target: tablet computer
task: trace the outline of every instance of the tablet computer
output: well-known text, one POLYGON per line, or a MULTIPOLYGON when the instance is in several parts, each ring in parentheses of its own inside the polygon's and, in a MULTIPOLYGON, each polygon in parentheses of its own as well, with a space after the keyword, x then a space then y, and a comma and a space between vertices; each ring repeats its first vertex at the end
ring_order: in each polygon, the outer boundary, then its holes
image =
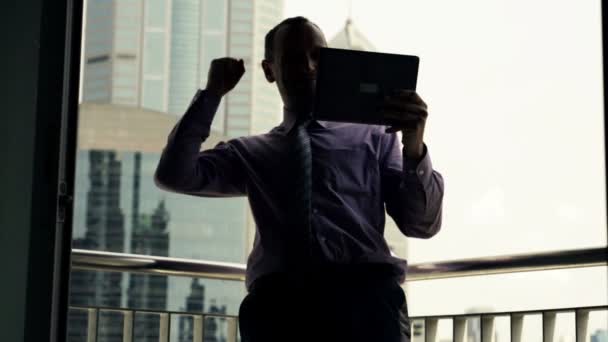
POLYGON ((312 117, 318 120, 384 125, 388 125, 392 123, 385 120, 379 115, 377 107, 383 102, 384 96, 389 94, 396 89, 416 89, 419 61, 418 56, 402 55, 363 51, 328 48, 321 48, 317 73, 316 90, 312 117))

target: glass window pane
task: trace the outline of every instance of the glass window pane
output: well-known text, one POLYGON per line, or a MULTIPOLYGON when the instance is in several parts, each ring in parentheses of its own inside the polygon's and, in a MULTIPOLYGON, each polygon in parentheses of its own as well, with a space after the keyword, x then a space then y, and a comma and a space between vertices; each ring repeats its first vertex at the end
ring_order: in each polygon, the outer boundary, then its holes
POLYGON ((231 25, 230 29, 235 32, 243 32, 247 33, 252 31, 252 24, 249 23, 233 22, 231 25))
POLYGON ((163 97, 164 92, 163 85, 165 83, 161 80, 145 80, 143 83, 143 92, 142 107, 159 111, 163 110, 163 97))
POLYGON ((201 87, 204 87, 206 84, 209 67, 213 59, 221 58, 226 56, 226 43, 224 35, 211 34, 203 36, 202 43, 202 52, 203 60, 202 58, 201 79, 201 87))
POLYGON ((165 0, 145 0, 146 12, 146 25, 149 27, 163 27, 165 24, 165 16, 166 10, 165 6, 166 2, 165 0))
POLYGON ((162 74, 164 69, 165 55, 165 34, 162 32, 147 32, 145 35, 144 58, 144 73, 157 75, 162 74))
POLYGON ((226 30, 226 10, 227 2, 223 0, 205 0, 204 3, 204 18, 203 16, 204 28, 212 30, 226 30))

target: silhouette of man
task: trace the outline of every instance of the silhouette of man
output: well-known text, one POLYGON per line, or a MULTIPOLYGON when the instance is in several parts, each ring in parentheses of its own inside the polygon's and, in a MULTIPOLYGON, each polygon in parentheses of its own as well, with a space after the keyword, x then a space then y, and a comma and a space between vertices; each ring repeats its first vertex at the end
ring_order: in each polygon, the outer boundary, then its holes
POLYGON ((242 341, 410 341, 410 331, 405 294, 400 285, 405 279, 406 261, 392 256, 384 238, 385 210, 407 237, 428 238, 436 234, 441 226, 443 179, 433 168, 423 138, 428 107, 414 91, 400 90, 387 98, 378 113, 400 123, 391 127, 318 121, 309 121, 315 92, 316 73, 320 47, 327 46, 324 35, 316 25, 301 16, 284 20, 268 33, 265 40, 265 57, 261 64, 267 81, 276 83, 284 105, 283 122, 265 134, 235 138, 202 152, 199 147, 209 135, 210 127, 221 98, 235 87, 245 72, 244 61, 222 57, 211 62, 206 89, 198 91, 188 109, 170 134, 155 174, 157 186, 171 191, 200 196, 247 196, 256 222, 256 231, 253 248, 247 262, 246 285, 248 292, 239 309, 239 325, 242 341), (292 136, 304 120, 311 153, 310 223, 306 228, 292 219, 294 200, 294 169, 289 162, 294 153, 292 136), (397 133, 402 130, 402 149, 397 133))

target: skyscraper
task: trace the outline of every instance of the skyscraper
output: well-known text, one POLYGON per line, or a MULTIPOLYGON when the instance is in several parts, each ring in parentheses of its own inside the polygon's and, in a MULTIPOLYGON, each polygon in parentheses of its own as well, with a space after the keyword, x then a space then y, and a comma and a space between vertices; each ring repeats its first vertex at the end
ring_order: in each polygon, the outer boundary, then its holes
POLYGON ((122 0, 118 1, 98 0, 88 0, 86 18, 83 85, 81 98, 86 102, 97 102, 137 106, 158 111, 166 111, 168 107, 168 99, 170 31, 170 0, 122 0))
MULTIPOLYGON (((226 314, 226 306, 218 307, 215 300, 211 300, 211 304, 208 309, 204 312, 205 292, 205 286, 199 283, 199 279, 193 278, 191 284, 191 289, 190 293, 186 299, 186 306, 180 310, 190 313, 200 313, 205 312, 209 314, 226 314)), ((215 317, 206 317, 203 323, 203 342, 226 342, 226 337, 224 331, 220 325, 224 323, 224 319, 215 317)), ((189 342, 194 340, 194 321, 192 317, 183 315, 179 317, 179 329, 178 342, 189 342)))
POLYGON ((237 87, 227 96, 219 108, 212 128, 222 134, 233 137, 264 132, 275 126, 281 118, 281 102, 274 85, 268 84, 260 66, 264 53, 264 38, 266 33, 282 19, 283 0, 147 0, 88 0, 87 5, 87 18, 84 61, 83 101, 130 105, 178 115, 183 114, 197 89, 205 87, 209 65, 213 59, 226 56, 241 58, 245 61, 247 71, 237 87))
MULTIPOLYGON (((163 247, 154 247, 149 243, 138 246, 137 240, 151 240, 148 227, 153 219, 150 215, 159 210, 171 216, 165 228, 172 238, 168 240, 168 254, 173 257, 193 258, 231 262, 244 262, 246 257, 245 247, 247 202, 245 198, 213 199, 189 196, 163 191, 154 184, 153 175, 168 134, 179 117, 136 107, 109 104, 83 103, 80 107, 79 129, 74 212, 74 236, 76 241, 86 236, 86 214, 89 209, 86 199, 91 185, 88 179, 89 151, 113 151, 121 164, 120 193, 120 210, 127 219, 124 223, 124 246, 121 252, 162 255, 166 255, 163 247), (158 208, 162 200, 164 208, 158 208), (145 225, 144 230, 137 225, 145 225)), ((189 292, 189 278, 169 277, 167 309, 177 310, 189 292)), ((203 281, 212 296, 229 300, 221 302, 231 310, 237 309, 241 293, 233 293, 239 286, 221 286, 217 283, 203 281)), ((209 148, 226 138, 212 133, 202 148, 209 148)), ((124 301, 120 304, 128 305, 127 283, 122 286, 124 301)), ((102 245, 91 249, 108 250, 102 245)), ((93 306, 100 303, 93 301, 93 306)), ((160 233, 153 236, 164 236, 160 233)))
POLYGON ((244 60, 247 71, 235 89, 229 93, 221 103, 212 126, 214 130, 229 137, 234 137, 264 132, 276 125, 281 117, 281 102, 276 90, 266 82, 259 64, 263 58, 264 36, 282 17, 283 0, 263 0, 259 1, 245 0, 172 0, 172 18, 170 70, 171 77, 170 88, 169 113, 182 114, 187 107, 195 90, 206 86, 207 74, 211 61, 216 58, 227 56, 244 60))
MULTIPOLYGON (((171 0, 171 39, 170 60, 169 113, 179 115, 184 113, 197 89, 205 88, 206 84, 208 71, 211 61, 216 58, 227 56, 227 43, 229 38, 228 17, 228 9, 231 1, 217 0, 171 0)), ((214 119, 212 128, 217 132, 223 134, 225 130, 225 101, 222 101, 214 119)))
MULTIPOLYGON (((169 233, 167 229, 169 221, 169 214, 165 207, 165 202, 161 199, 152 215, 140 214, 139 205, 141 198, 140 194, 141 174, 141 160, 142 156, 140 152, 135 152, 134 157, 133 187, 131 220, 131 253, 160 256, 168 256, 169 250, 169 233)), ((166 276, 139 274, 134 273, 129 275, 128 308, 141 308, 159 311, 167 310, 167 296, 168 280, 166 276)), ((138 341, 158 341, 159 335, 156 318, 148 315, 143 317, 135 327, 134 336, 138 341)))
POLYGON ((282 20, 283 12, 283 0, 231 0, 229 11, 229 30, 228 51, 229 55, 238 58, 243 58, 248 71, 227 98, 227 106, 226 135, 235 136, 264 133, 279 123, 282 118, 282 103, 275 85, 267 82, 260 64, 264 57, 264 41, 266 33, 282 20))
MULTIPOLYGON (((121 163, 116 157, 116 153, 112 151, 89 151, 89 169, 88 173, 89 187, 86 198, 86 232, 83 238, 76 239, 73 243, 73 248, 100 249, 113 252, 120 252, 124 250, 124 216, 120 207, 121 163)), ((73 271, 71 279, 72 283, 70 288, 71 292, 70 300, 72 305, 96 305, 108 307, 120 307, 122 300, 122 284, 123 274, 115 272, 105 272, 73 271)), ((100 319, 98 336, 108 341, 119 341, 122 337, 122 330, 116 325, 117 317, 110 315, 101 315, 100 319)), ((82 318, 87 314, 74 314, 74 321, 81 325, 87 321, 82 318)), ((70 327, 70 335, 75 337, 83 326, 70 327)))
MULTIPOLYGON (((186 297, 186 306, 180 310, 191 313, 202 313, 204 309, 205 293, 205 289, 204 285, 200 284, 198 279, 192 278, 190 294, 186 297)), ((194 340, 194 321, 192 317, 184 316, 179 316, 179 342, 189 342, 194 340)))
MULTIPOLYGON (((253 13, 265 4, 239 0, 88 0, 86 4, 85 35, 83 61, 82 96, 79 150, 113 151, 127 160, 126 174, 131 175, 131 167, 136 168, 138 155, 144 166, 141 180, 142 198, 157 198, 161 192, 152 182, 153 170, 169 133, 178 116, 184 113, 196 90, 205 86, 208 68, 212 59, 228 55, 230 50, 237 59, 255 55, 253 51, 247 51, 231 36, 242 37, 245 32, 253 33, 260 26, 256 20, 272 21, 266 13, 253 13), (238 16, 251 18, 246 24, 238 16)), ((244 198, 216 201, 169 194, 163 208, 175 218, 167 229, 196 239, 178 238, 169 245, 171 256, 196 257, 221 261, 244 262, 246 253, 247 202, 244 198), (201 234, 210 239, 216 239, 215 243, 208 245, 201 234)), ((148 254, 165 255, 169 253, 147 245, 138 245, 135 240, 149 239, 148 227, 140 227, 142 218, 137 205, 123 207, 123 212, 133 219, 126 222, 126 243, 120 251, 148 254)), ((226 98, 219 109, 213 124, 212 133, 203 148, 208 148, 227 138, 227 121, 233 122, 230 127, 237 127, 240 119, 226 111, 226 98)), ((86 208, 79 201, 75 209, 75 242, 84 234, 80 216, 86 208)), ((129 202, 136 201, 139 196, 135 188, 122 187, 120 194, 129 202)), ((253 64, 250 57, 247 74, 252 74, 253 64)), ((77 186, 83 188, 89 187, 80 179, 77 186)), ((282 11, 280 6, 276 11, 277 21, 282 11)), ((248 116, 254 115, 254 109, 248 108, 248 116)), ((79 153, 79 165, 86 162, 79 153)), ((252 93, 256 90, 250 84, 247 90, 252 93)), ((154 210, 147 201, 147 211, 154 210)), ((103 245, 93 249, 108 250, 103 245)), ((126 184, 137 180, 126 179, 126 184)), ((283 1, 274 1, 279 7, 283 1)), ((246 39, 255 39, 251 33, 246 39)), ((240 132, 232 131, 234 137, 240 132)))

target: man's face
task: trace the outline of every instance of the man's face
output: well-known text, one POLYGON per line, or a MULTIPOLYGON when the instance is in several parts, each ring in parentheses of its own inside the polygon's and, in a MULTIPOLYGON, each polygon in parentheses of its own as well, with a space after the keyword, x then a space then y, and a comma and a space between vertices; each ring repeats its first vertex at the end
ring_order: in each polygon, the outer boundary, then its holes
POLYGON ((319 58, 319 48, 328 46, 323 33, 314 25, 307 23, 281 27, 275 34, 274 57, 270 65, 273 75, 286 108, 297 113, 307 113, 311 111, 314 100, 317 70, 319 58))

